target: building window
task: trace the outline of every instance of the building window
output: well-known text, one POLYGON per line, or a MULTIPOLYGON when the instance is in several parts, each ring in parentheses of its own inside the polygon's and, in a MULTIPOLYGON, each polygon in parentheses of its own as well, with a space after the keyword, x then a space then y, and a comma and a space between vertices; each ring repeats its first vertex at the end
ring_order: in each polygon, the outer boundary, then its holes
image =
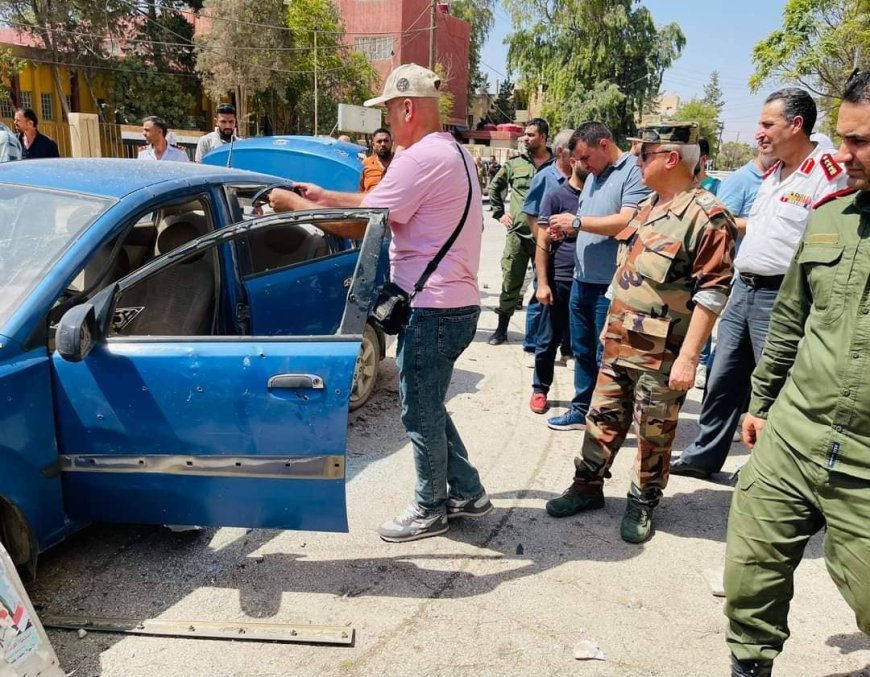
POLYGON ((43 93, 41 96, 41 116, 43 120, 54 120, 53 101, 51 95, 43 93))
POLYGON ((14 110, 11 99, 8 98, 0 100, 0 117, 10 118, 14 117, 14 110))
POLYGON ((378 36, 376 37, 356 37, 354 43, 354 49, 365 55, 370 61, 387 60, 392 58, 393 54, 393 38, 390 36, 378 36))
POLYGON ((21 108, 26 109, 33 109, 33 101, 32 92, 28 91, 21 91, 20 94, 21 108))

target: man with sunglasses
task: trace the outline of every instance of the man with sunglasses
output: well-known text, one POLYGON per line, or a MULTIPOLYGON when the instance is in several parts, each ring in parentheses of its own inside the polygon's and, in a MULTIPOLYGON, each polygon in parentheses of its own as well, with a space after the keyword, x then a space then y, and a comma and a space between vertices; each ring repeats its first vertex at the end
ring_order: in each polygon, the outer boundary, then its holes
POLYGON ((746 223, 746 233, 735 261, 737 273, 730 302, 719 324, 717 345, 699 418, 699 431, 695 440, 671 466, 672 474, 704 479, 721 470, 730 450, 733 438, 750 392, 750 376, 761 355, 767 334, 771 311, 780 286, 815 203, 824 197, 845 187, 845 172, 828 150, 815 146, 809 138, 816 120, 816 105, 809 93, 799 88, 786 88, 769 94, 763 107, 756 136, 761 153, 778 159, 764 177, 746 223))
POLYGON ((694 170, 699 158, 698 123, 688 122, 647 127, 640 130, 641 147, 637 161, 645 184, 655 192, 639 205, 639 211, 626 228, 616 235, 619 246, 616 273, 608 289, 610 306, 602 338, 604 353, 586 421, 586 430, 572 485, 560 497, 547 501, 546 510, 555 518, 604 507, 603 483, 633 421, 637 432, 637 457, 620 534, 624 541, 637 544, 646 541, 652 533, 652 514, 667 484, 670 455, 680 411, 688 389, 693 385, 700 352, 728 298, 733 270, 732 261, 736 232, 732 216, 716 198, 694 182, 694 170))
POLYGON ((794 588, 794 574, 810 538, 824 528, 824 559, 829 573, 856 616, 858 628, 870 636, 870 383, 867 378, 868 340, 870 333, 870 111, 870 71, 854 75, 846 85, 836 127, 843 142, 835 159, 847 177, 849 188, 818 201, 783 282, 771 316, 768 340, 753 375, 751 407, 743 425, 743 439, 753 452, 749 461, 740 471, 728 521, 724 584, 729 624, 726 637, 732 656, 733 677, 768 677, 788 635, 788 611, 794 588))

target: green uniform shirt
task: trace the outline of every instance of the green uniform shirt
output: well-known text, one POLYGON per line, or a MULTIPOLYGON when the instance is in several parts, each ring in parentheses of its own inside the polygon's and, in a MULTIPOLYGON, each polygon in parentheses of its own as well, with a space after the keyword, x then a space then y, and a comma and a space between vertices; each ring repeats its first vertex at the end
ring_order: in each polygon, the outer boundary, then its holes
POLYGON ((553 162, 554 158, 550 151, 550 158, 536 167, 530 156, 526 153, 507 161, 500 169, 490 183, 489 188, 489 197, 494 219, 498 220, 505 214, 504 195, 510 187, 510 203, 509 210, 514 222, 511 230, 524 237, 531 238, 531 231, 527 223, 523 207, 532 179, 537 172, 543 169, 553 162))
POLYGON ((821 204, 811 215, 804 237, 788 270, 772 312, 769 332, 760 361, 753 374, 750 413, 767 420, 786 442, 812 460, 832 470, 867 480, 870 474, 870 316, 870 191, 851 192, 821 204))

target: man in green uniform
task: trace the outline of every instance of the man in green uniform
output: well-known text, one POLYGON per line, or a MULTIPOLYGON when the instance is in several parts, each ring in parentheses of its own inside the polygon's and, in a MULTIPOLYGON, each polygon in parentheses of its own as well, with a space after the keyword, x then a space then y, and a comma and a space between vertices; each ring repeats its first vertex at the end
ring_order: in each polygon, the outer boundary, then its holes
POLYGON ((667 483, 671 451, 680 409, 694 380, 700 352, 729 296, 736 229, 731 215, 713 195, 697 186, 692 175, 699 158, 698 123, 665 123, 641 129, 639 163, 644 183, 656 192, 640 204, 638 214, 616 238, 620 241, 616 273, 608 293, 611 303, 604 335, 604 355, 587 417, 581 457, 575 459, 574 483, 559 497, 548 501, 546 508, 551 517, 564 517, 604 506, 603 483, 633 421, 638 435, 637 461, 619 534, 627 542, 642 543, 651 535, 653 508, 658 504, 667 483))
POLYGON ((493 215, 507 230, 501 265, 503 281, 497 310, 498 320, 497 328, 489 340, 489 345, 499 345, 507 341, 507 330, 510 319, 518 304, 523 283, 529 262, 534 260, 535 240, 523 211, 523 207, 533 176, 539 171, 553 162, 554 157, 547 145, 549 129, 548 123, 539 117, 528 122, 524 132, 525 152, 517 157, 507 161, 492 180, 489 187, 489 197, 493 215), (504 196, 510 190, 510 209, 505 209, 504 196))
POLYGON ((753 451, 750 461, 740 471, 728 522, 725 575, 726 613, 730 621, 726 638, 732 655, 732 676, 770 676, 773 662, 789 635, 787 616, 793 589, 793 574, 810 537, 825 526, 824 554, 828 571, 856 616, 859 629, 870 635, 870 382, 867 377, 870 360, 870 79, 870 71, 850 78, 839 113, 837 133, 844 141, 830 171, 847 171, 849 189, 829 196, 816 205, 774 305, 768 335, 761 358, 753 374, 751 408, 743 424, 743 439, 753 451))

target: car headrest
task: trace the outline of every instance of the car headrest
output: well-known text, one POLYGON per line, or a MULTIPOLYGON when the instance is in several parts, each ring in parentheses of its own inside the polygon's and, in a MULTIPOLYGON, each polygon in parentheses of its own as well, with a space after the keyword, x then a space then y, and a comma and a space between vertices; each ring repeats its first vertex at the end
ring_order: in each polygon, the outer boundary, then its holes
POLYGON ((193 240, 200 236, 200 231, 194 224, 188 221, 180 220, 167 225, 159 234, 156 243, 156 250, 158 254, 164 254, 193 240))

